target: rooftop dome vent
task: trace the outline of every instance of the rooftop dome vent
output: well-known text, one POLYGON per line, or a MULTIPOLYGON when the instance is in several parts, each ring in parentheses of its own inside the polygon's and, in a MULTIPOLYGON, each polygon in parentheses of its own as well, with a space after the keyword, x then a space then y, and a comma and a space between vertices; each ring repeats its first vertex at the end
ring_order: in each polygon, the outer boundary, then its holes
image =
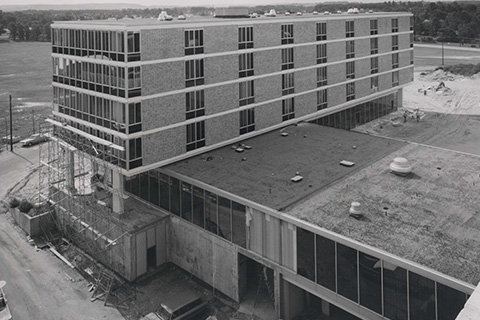
POLYGON ((350 216, 355 217, 353 218, 358 218, 362 217, 361 208, 361 206, 360 202, 352 202, 349 211, 350 216))
POLYGON ((398 157, 393 160, 393 161, 389 166, 392 173, 397 175, 404 176, 405 176, 412 172, 412 167, 409 163, 408 160, 402 157, 398 157))

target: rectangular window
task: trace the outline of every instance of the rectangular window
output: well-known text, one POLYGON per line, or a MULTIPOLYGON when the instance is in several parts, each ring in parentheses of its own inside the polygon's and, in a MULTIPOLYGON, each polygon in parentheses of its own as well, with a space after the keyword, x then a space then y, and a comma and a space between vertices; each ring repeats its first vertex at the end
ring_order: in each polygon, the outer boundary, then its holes
POLYGON ((438 320, 447 320, 456 319, 457 316, 464 307, 466 300, 466 294, 446 286, 437 282, 437 308, 438 320))
POLYGON ((378 34, 378 20, 374 19, 376 20, 370 20, 370 35, 374 35, 378 34))
POLYGON ((287 95, 291 94, 295 92, 294 83, 294 74, 292 71, 291 73, 283 74, 282 75, 282 95, 287 95))
POLYGON ((238 32, 238 49, 247 49, 252 48, 254 47, 253 36, 253 27, 239 27, 238 32))
POLYGON ((181 217, 186 220, 190 222, 192 222, 192 185, 182 181, 181 184, 181 217))
POLYGON ((231 241, 232 237, 231 226, 231 201, 228 199, 219 196, 218 215, 218 235, 230 241, 231 241))
POLYGON ((345 24, 346 36, 347 38, 354 37, 354 21, 346 21, 345 24))
POLYGON ((281 44, 289 44, 294 43, 293 24, 289 24, 285 25, 281 25, 281 44))
POLYGON ((354 100, 355 98, 355 83, 353 82, 351 83, 347 83, 346 86, 346 101, 354 100))
POLYGON ((193 195, 192 193, 193 199, 193 223, 198 226, 204 228, 204 190, 195 186, 193 186, 193 195))
POLYGON ((392 51, 398 50, 399 49, 398 44, 398 35, 394 35, 393 37, 392 35, 392 51))
POLYGON ((410 320, 436 320, 435 299, 435 282, 431 280, 419 275, 412 272, 408 272, 409 280, 409 290, 410 320))
POLYGON ((204 90, 200 90, 196 91, 188 92, 186 94, 186 120, 205 115, 204 92, 204 90))
POLYGON ((317 278, 316 280, 317 284, 321 285, 335 292, 336 288, 335 273, 335 242, 326 238, 316 235, 316 270, 317 278))
POLYGON ((409 20, 410 20, 410 30, 413 31, 414 29, 414 18, 412 15, 409 20))
POLYGON ((166 174, 159 173, 160 194, 160 207, 168 211, 170 211, 170 203, 169 198, 170 200, 169 189, 169 176, 165 175, 166 174))
POLYGON ((170 177, 170 211, 174 214, 178 216, 180 216, 180 203, 181 199, 180 194, 180 182, 177 178, 170 177))
POLYGON ((250 109, 240 111, 240 135, 250 132, 255 130, 255 123, 254 108, 250 108, 250 109))
POLYGON ((379 73, 378 72, 378 57, 374 57, 370 59, 371 63, 371 74, 379 73))
POLYGON ((392 69, 395 69, 399 67, 399 55, 398 53, 394 53, 393 55, 392 53, 392 69))
POLYGON ((191 60, 185 61, 185 71, 186 87, 196 86, 199 85, 203 85, 204 83, 204 60, 202 59, 197 59, 195 60, 191 60))
POLYGON ((371 38, 370 41, 371 52, 372 56, 374 54, 378 54, 378 38, 371 38))
POLYGON ((346 79, 354 79, 355 77, 355 61, 348 61, 350 62, 346 62, 346 79))
POLYGON ((321 67, 317 68, 317 87, 319 87, 327 85, 328 82, 327 77, 327 67, 325 66, 326 67, 321 67))
POLYGON ((185 33, 185 55, 201 54, 204 53, 204 47, 203 30, 199 29, 195 29, 197 30, 186 30, 185 33))
POLYGON ((381 260, 375 257, 359 252, 359 268, 360 290, 360 304, 377 313, 382 315, 382 295, 381 272, 381 260))
POLYGON ((398 32, 398 18, 392 18, 392 33, 398 32))
MULTIPOLYGON (((140 88, 141 86, 141 71, 140 66, 136 66, 138 67, 132 67, 128 68, 128 84, 129 90, 135 88, 140 88)), ((98 75, 102 72, 98 72, 97 75, 98 75)), ((102 81, 96 81, 100 83, 102 81)), ((99 66, 101 65, 96 65, 99 66)))
POLYGON ((246 247, 246 219, 245 215, 246 209, 244 205, 232 201, 232 242, 244 248, 246 247))
POLYGON ((383 277, 384 315, 391 320, 407 320, 407 271, 404 269, 383 260, 383 277))
POLYGON ((350 40, 352 41, 346 41, 346 59, 350 59, 355 57, 355 44, 354 40, 350 40))
POLYGON ((142 142, 141 138, 138 138, 134 139, 130 139, 129 142, 129 159, 130 161, 136 159, 138 159, 142 157, 142 142))
POLYGON ((317 41, 320 41, 327 40, 327 33, 326 31, 327 27, 325 22, 321 22, 316 24, 316 29, 317 41))
POLYGON ((414 51, 412 51, 414 50, 410 51, 410 64, 413 65, 414 63, 414 51))
POLYGON ((205 228, 206 230, 215 234, 218 234, 218 215, 217 211, 218 207, 218 202, 217 195, 213 193, 206 191, 205 192, 205 228))
POLYGON ((378 80, 379 79, 378 76, 373 76, 375 77, 371 77, 371 92, 373 93, 378 92, 379 85, 378 80))
POLYGON ((282 121, 286 121, 287 120, 292 119, 295 117, 294 104, 294 98, 290 98, 288 99, 282 100, 282 121))
POLYGON ((392 87, 398 86, 399 84, 399 73, 398 71, 394 71, 392 74, 392 87))
POLYGON ((322 90, 318 91, 317 92, 317 110, 319 110, 326 109, 328 106, 327 93, 327 89, 322 90))
POLYGON ((317 60, 317 64, 326 63, 327 61, 327 44, 320 44, 316 46, 317 60))
POLYGON ((254 82, 255 81, 251 80, 250 81, 246 81, 241 83, 239 83, 239 106, 243 106, 249 104, 254 103, 254 82))
POLYGON ((312 281, 315 281, 315 235, 311 232, 298 227, 296 232, 297 238, 297 274, 298 274, 312 281))
POLYGON ((294 68, 294 52, 293 48, 284 48, 286 49, 282 49, 282 70, 285 70, 294 68))
POLYGON ((239 55, 239 78, 244 77, 253 76, 254 74, 254 69, 253 71, 254 66, 253 59, 253 53, 245 53, 239 55))
POLYGON ((338 243, 337 244, 337 284, 338 294, 339 294, 355 302, 358 302, 358 296, 357 267, 358 269, 357 260, 357 252, 356 250, 338 243))
MULTIPOLYGON (((142 130, 141 121, 141 103, 139 102, 137 103, 130 103, 128 106, 129 129, 128 131, 129 133, 133 133, 138 132, 142 130)), ((109 108, 105 108, 106 112, 109 112, 109 108)), ((105 114, 105 117, 107 118, 110 116, 107 114, 105 114)))
POLYGON ((410 47, 413 48, 414 44, 414 35, 412 34, 410 34, 410 47))
POLYGON ((202 121, 186 125, 186 150, 187 152, 205 146, 205 122, 203 121, 202 121))

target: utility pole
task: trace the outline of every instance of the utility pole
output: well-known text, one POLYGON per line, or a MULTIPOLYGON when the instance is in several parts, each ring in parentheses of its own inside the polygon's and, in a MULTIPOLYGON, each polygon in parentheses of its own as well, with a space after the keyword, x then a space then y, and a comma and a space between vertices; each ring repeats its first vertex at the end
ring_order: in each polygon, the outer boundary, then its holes
POLYGON ((12 97, 13 96, 9 95, 10 105, 10 142, 11 152, 13 152, 13 129, 12 108, 12 97))
POLYGON ((442 39, 442 66, 444 66, 444 42, 442 39))
POLYGON ((33 109, 32 112, 32 126, 33 130, 32 134, 35 134, 35 113, 33 109))

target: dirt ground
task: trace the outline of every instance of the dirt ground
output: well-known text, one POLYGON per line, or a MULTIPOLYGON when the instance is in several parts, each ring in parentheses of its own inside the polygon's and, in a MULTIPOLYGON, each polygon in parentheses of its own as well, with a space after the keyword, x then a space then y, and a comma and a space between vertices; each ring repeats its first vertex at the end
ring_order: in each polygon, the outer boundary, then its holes
POLYGON ((357 128, 354 130, 371 134, 405 140, 468 153, 480 155, 480 146, 478 142, 480 138, 480 75, 469 78, 447 74, 440 70, 423 75, 415 72, 415 81, 409 86, 404 89, 404 107, 395 112, 357 128), (431 87, 438 85, 442 80, 448 89, 440 89, 437 94, 431 87), (420 118, 418 123, 415 116, 415 109, 419 110, 420 118), (406 110, 408 115, 405 123, 403 115, 406 110), (427 95, 417 89, 427 89, 427 95))

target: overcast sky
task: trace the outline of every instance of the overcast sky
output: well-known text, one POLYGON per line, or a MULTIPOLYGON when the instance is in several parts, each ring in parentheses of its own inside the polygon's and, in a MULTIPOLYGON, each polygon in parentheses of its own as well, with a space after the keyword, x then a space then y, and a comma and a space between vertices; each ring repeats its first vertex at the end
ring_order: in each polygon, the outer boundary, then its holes
MULTIPOLYGON (((326 1, 304 0, 232 0, 228 1, 224 0, 99 0, 95 1, 63 0, 0 0, 0 5, 20 5, 37 4, 64 4, 97 3, 134 3, 144 5, 165 6, 186 5, 191 6, 216 4, 217 5, 248 5, 277 4, 295 3, 308 4, 323 2, 326 1)), ((359 2, 382 2, 385 0, 364 0, 359 2)), ((327 0, 327 2, 336 2, 340 1, 344 2, 346 0, 327 0)), ((354 0, 349 1, 352 2, 356 2, 354 0)))

